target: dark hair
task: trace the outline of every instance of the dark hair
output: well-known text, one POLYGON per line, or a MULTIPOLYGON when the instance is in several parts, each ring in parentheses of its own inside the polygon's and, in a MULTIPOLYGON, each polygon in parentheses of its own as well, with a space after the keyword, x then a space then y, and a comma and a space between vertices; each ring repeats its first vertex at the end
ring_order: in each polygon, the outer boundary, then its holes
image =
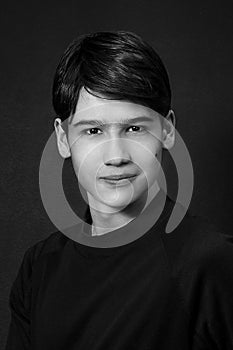
POLYGON ((80 91, 83 86, 91 94, 99 97, 98 92, 108 99, 125 100, 143 105, 149 107, 158 112, 165 117, 171 107, 171 92, 168 74, 162 61, 154 49, 139 36, 131 32, 125 31, 104 31, 89 34, 81 35, 71 43, 64 53, 56 70, 53 85, 53 103, 54 109, 58 117, 63 121, 70 117, 75 111, 80 91))

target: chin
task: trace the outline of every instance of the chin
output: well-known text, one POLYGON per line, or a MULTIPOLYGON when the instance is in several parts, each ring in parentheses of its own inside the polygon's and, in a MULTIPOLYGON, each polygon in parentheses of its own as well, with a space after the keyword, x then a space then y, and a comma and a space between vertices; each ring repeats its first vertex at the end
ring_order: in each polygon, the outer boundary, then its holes
POLYGON ((141 193, 136 195, 135 194, 131 197, 132 196, 122 195, 120 194, 118 198, 116 199, 115 200, 114 196, 110 202, 109 198, 109 196, 107 201, 103 201, 103 203, 107 206, 114 208, 123 209, 132 204, 136 202, 137 202, 141 201, 142 197, 142 195, 141 193))

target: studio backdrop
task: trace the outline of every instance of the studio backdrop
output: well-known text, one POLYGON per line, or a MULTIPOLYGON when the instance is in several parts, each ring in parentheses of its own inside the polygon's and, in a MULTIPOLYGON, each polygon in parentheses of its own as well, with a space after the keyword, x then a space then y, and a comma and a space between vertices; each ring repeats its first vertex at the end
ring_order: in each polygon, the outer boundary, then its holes
MULTIPOLYGON (((52 106, 51 91, 54 72, 61 56, 68 44, 78 35, 96 31, 125 30, 134 32, 142 37, 157 50, 168 70, 173 93, 172 100, 172 107, 176 114, 177 128, 189 151, 192 161, 194 173, 194 190, 190 208, 193 213, 207 218, 221 230, 231 234, 232 214, 232 121, 233 109, 232 86, 233 57, 232 40, 232 2, 194 1, 115 1, 86 2, 77 0, 62 2, 12 2, 2 5, 0 16, 1 36, 0 74, 1 162, 1 237, 1 291, 0 348, 3 350, 10 318, 8 303, 10 289, 18 271, 25 250, 57 229, 50 220, 41 201, 39 186, 39 166, 44 147, 53 130, 53 123, 55 116, 52 106)), ((85 213, 86 205, 79 192, 77 180, 74 175, 70 159, 64 162, 63 175, 64 190, 72 208, 78 211, 81 218, 85 213), (77 193, 72 189, 77 186, 77 193)), ((176 198, 178 181, 176 168, 169 154, 165 152, 164 159, 166 169, 169 169, 167 178, 168 192, 172 198, 176 198)), ((58 151, 54 144, 54 152, 58 151)))

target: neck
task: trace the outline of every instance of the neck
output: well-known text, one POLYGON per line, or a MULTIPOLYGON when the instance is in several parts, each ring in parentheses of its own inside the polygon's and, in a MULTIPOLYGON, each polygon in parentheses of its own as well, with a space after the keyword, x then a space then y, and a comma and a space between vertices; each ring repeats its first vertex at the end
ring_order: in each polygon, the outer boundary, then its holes
POLYGON ((90 205, 90 211, 92 219, 92 236, 102 235, 115 230, 126 225, 131 221, 140 215, 152 201, 158 193, 160 189, 157 183, 150 187, 148 195, 141 196, 139 200, 129 204, 124 210, 115 212, 104 212, 97 209, 90 205))

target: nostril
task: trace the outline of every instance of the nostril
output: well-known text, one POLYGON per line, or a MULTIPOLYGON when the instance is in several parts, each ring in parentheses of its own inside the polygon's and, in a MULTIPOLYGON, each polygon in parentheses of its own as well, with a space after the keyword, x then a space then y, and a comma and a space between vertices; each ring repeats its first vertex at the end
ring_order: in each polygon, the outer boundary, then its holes
POLYGON ((109 160, 105 161, 105 165, 113 165, 126 164, 130 161, 129 160, 124 158, 116 157, 118 158, 113 158, 109 160))

